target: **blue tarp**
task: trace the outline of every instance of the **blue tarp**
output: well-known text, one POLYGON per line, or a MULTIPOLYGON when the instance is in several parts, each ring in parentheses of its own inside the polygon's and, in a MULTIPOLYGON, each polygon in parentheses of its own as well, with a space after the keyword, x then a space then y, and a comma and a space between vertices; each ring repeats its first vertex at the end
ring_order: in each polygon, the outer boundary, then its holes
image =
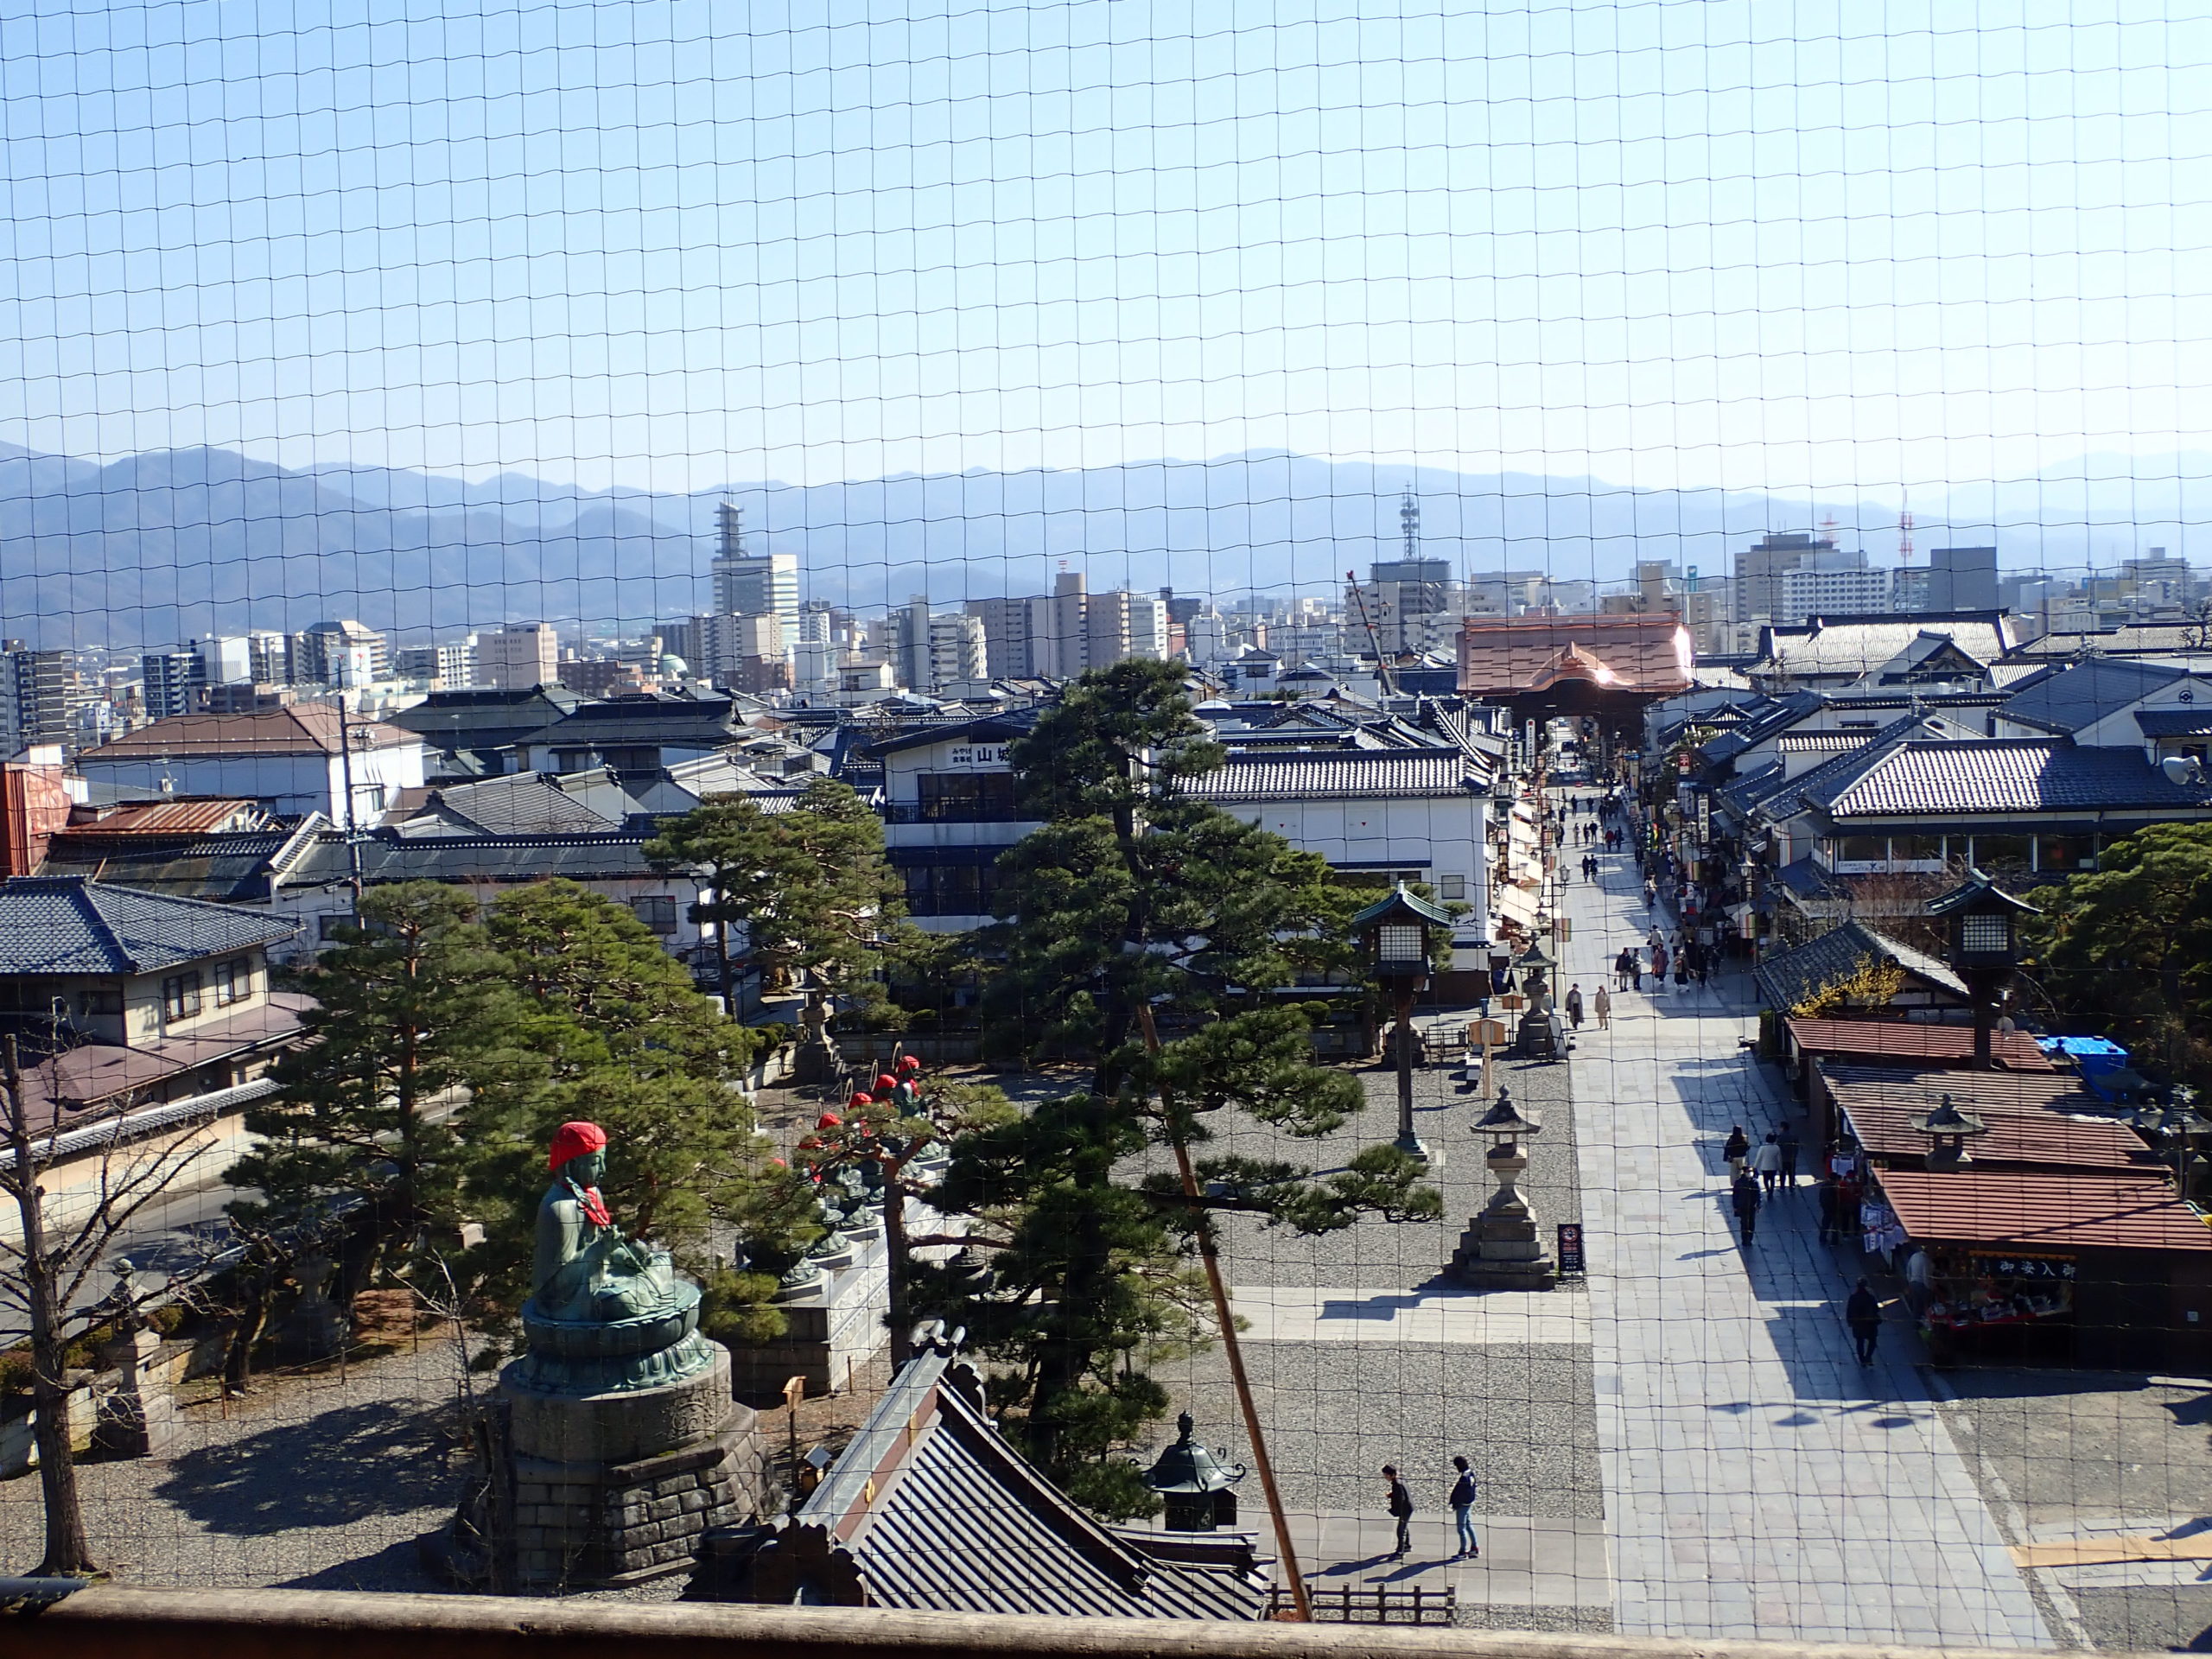
POLYGON ((2037 1039, 2037 1046, 2047 1056, 2065 1056, 2075 1060, 2085 1083, 2102 1094, 2107 1091, 2099 1087, 2101 1078, 2127 1065, 2128 1051, 2107 1039, 2091 1036, 2061 1036, 2037 1039))

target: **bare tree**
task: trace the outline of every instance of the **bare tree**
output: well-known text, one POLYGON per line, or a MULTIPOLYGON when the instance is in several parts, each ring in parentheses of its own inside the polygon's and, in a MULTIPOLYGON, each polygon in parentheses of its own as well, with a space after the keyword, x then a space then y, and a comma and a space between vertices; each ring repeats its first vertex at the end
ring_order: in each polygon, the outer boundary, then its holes
POLYGON ((169 1188, 205 1144, 201 1134, 191 1131, 133 1142, 123 1111, 104 1119, 105 1138, 84 1151, 98 1161, 87 1173, 84 1212, 48 1230, 44 1178, 60 1160, 61 1133, 50 1106, 51 1088, 35 1095, 22 1065, 15 1035, 0 1036, 0 1132, 4 1132, 9 1156, 0 1169, 0 1192, 14 1199, 20 1220, 21 1239, 0 1238, 0 1307, 22 1322, 29 1340, 33 1402, 45 1524, 44 1554, 39 1576, 86 1576, 98 1570, 87 1539, 73 1459, 64 1358, 70 1340, 105 1320, 133 1312, 163 1292, 137 1294, 120 1287, 117 1295, 82 1304, 79 1294, 132 1218, 169 1188))

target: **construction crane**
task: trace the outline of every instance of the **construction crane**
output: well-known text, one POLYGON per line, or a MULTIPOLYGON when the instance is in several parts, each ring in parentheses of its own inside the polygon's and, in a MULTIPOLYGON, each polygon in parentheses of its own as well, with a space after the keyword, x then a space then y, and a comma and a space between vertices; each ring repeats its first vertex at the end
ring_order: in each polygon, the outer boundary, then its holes
POLYGON ((1378 671, 1378 682, 1384 695, 1394 696, 1398 693, 1391 676, 1388 659, 1382 649, 1378 633, 1368 608, 1363 590, 1357 582, 1355 571, 1347 570, 1346 575, 1347 585, 1354 599, 1376 658, 1378 671))

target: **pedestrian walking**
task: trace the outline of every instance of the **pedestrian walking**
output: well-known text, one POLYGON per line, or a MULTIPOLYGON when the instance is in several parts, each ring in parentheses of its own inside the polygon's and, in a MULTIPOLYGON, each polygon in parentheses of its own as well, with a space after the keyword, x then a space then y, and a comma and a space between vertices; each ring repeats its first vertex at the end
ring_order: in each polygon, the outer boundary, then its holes
POLYGON ((1817 1188, 1820 1223, 1820 1241, 1824 1244, 1834 1243, 1840 1233, 1840 1198, 1837 1179, 1833 1173, 1824 1172, 1819 1180, 1817 1188))
POLYGON ((1737 1176, 1732 1186, 1732 1205, 1739 1224, 1743 1246, 1748 1247, 1753 1243, 1761 1198, 1758 1181, 1747 1171, 1737 1176))
POLYGON ((1864 1368, 1873 1363, 1881 1324, 1880 1304, 1866 1277, 1860 1277, 1846 1305, 1845 1317, 1853 1336, 1858 1363, 1864 1368))
POLYGON ((1724 1154, 1732 1179, 1745 1173, 1745 1162, 1750 1152, 1750 1141, 1742 1126, 1734 1124, 1724 1146, 1724 1154))
POLYGON ((1765 1195, 1770 1197, 1780 1181, 1783 1160, 1777 1135, 1770 1131, 1753 1153, 1750 1166, 1758 1177, 1765 1195))
POLYGON ((1648 910, 1655 908, 1656 900, 1656 883, 1653 878, 1648 875, 1643 880, 1643 899, 1648 910))
POLYGON ((1630 989, 1633 969, 1634 958, 1631 951, 1624 947, 1616 958, 1613 965, 1617 988, 1624 991, 1630 989))
POLYGON ((1472 1507, 1477 1495, 1477 1484, 1465 1455, 1456 1455, 1452 1460, 1458 1475, 1450 1491, 1449 1503, 1453 1514, 1458 1548, 1453 1559, 1478 1558, 1481 1553, 1471 1516, 1472 1507))
POLYGON ((1592 1005, 1599 1030, 1609 1030, 1611 1008, 1611 997, 1602 982, 1596 990, 1592 1005))
POLYGON ((1573 1029, 1579 1031, 1583 1022, 1584 1014, 1584 999, 1578 982, 1572 986, 1565 1000, 1565 1008, 1570 1024, 1573 1029))
POLYGON ((1395 1548, 1389 1559, 1395 1560, 1403 1559, 1408 1552, 1410 1521, 1414 1511, 1410 1496, 1394 1465, 1385 1465, 1381 1471, 1388 1484, 1386 1491, 1386 1510, 1395 1523, 1395 1548))
POLYGON ((1777 1142, 1782 1157, 1783 1183, 1793 1190, 1796 1183, 1801 1141, 1794 1125, 1785 1123, 1779 1135, 1777 1142))
POLYGON ((1655 990, 1663 986, 1668 976, 1669 955, 1663 944, 1658 944, 1652 948, 1650 970, 1655 981, 1655 990))

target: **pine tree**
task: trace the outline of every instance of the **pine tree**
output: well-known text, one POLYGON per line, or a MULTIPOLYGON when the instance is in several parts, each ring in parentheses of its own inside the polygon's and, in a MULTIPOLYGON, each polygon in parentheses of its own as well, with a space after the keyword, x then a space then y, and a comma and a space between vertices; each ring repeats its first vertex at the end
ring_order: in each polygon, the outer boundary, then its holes
POLYGON ((467 1113, 469 1181, 489 1236, 477 1264, 479 1287, 491 1306, 514 1308, 523 1297, 547 1144, 561 1122, 588 1118, 609 1133, 609 1160, 603 1192, 625 1231, 664 1246, 715 1288, 710 1314, 726 1331, 747 1323, 743 1310, 773 1295, 773 1281, 733 1274, 717 1260, 714 1242, 741 1216, 757 1229, 759 1215, 776 1206, 760 1189, 796 1185, 759 1132, 742 1084, 758 1040, 745 1026, 724 1019, 627 907, 566 880, 536 882, 505 897, 485 925, 489 941, 506 963, 518 1030, 539 1065, 480 1089, 467 1113))
POLYGON ((1090 1090, 960 1141, 944 1191, 946 1201, 998 1222, 997 1285, 982 1296, 941 1284, 943 1304, 1015 1370, 999 1383, 1014 1427, 1066 1489, 1107 1515, 1148 1513, 1151 1499, 1106 1452, 1165 1409, 1165 1395, 1141 1363, 1201 1339, 1188 1256, 1216 1210, 1241 1210, 1309 1233, 1348 1226, 1363 1213, 1424 1221, 1441 1211, 1416 1162, 1389 1145, 1372 1147, 1326 1180, 1293 1161, 1193 1154, 1224 1111, 1300 1138, 1329 1134, 1364 1103, 1357 1078, 1314 1063, 1309 1033, 1319 1004, 1286 1002, 1281 993, 1304 981, 1349 982, 1357 972, 1347 924, 1364 895, 1337 880, 1325 862, 1192 796, 1184 786, 1224 760, 1192 712, 1179 664, 1132 660, 1087 674, 1012 748, 1024 812, 1047 822, 1001 859, 1007 917, 983 942, 1000 958, 985 991, 987 1032, 1007 1048, 1086 1061, 1090 1090), (1121 1167, 1150 1146, 1173 1149, 1179 1173, 1131 1184, 1121 1167))
POLYGON ((260 1194, 229 1206, 242 1222, 255 1228, 307 1216, 338 1199, 366 1200, 362 1235, 369 1246, 341 1284, 349 1297, 378 1264, 396 1268, 460 1219, 462 1175, 467 1155, 452 1118, 462 1093, 531 1069, 515 1002, 467 892, 433 882, 408 882, 371 890, 360 901, 360 921, 298 977, 316 1006, 304 1017, 305 1040, 271 1067, 278 1092, 247 1113, 245 1125, 258 1143, 226 1173, 228 1183, 260 1194))
POLYGON ((771 985, 804 979, 810 1006, 819 1010, 836 993, 868 996, 875 993, 867 974, 897 912, 897 889, 885 861, 880 822, 849 785, 817 778, 785 813, 769 814, 747 795, 713 795, 685 815, 664 821, 660 834, 646 845, 646 855, 661 867, 695 868, 704 877, 707 896, 695 909, 699 920, 714 922, 724 1005, 730 1007, 734 978, 728 945, 731 928, 743 925, 750 951, 771 985))

